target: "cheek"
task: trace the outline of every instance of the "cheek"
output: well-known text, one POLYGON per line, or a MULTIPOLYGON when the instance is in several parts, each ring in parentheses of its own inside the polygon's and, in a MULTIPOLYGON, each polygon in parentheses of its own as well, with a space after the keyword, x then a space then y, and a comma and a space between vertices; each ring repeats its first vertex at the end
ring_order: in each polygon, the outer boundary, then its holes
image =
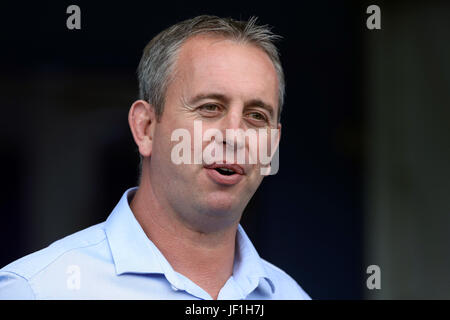
POLYGON ((193 136, 193 131, 191 127, 182 122, 177 121, 174 117, 169 118, 171 119, 166 119, 162 122, 156 125, 154 136, 155 141, 154 142, 158 147, 158 149, 165 150, 169 150, 175 145, 181 141, 180 132, 182 132, 183 140, 190 138, 185 136, 184 132, 187 130, 192 138, 193 136), (175 141, 172 141, 172 136, 174 136, 175 141))
POLYGON ((256 165, 253 170, 251 178, 252 181, 252 185, 255 185, 257 188, 261 182, 264 176, 260 174, 260 166, 258 165, 256 165))
POLYGON ((198 170, 197 166, 193 164, 194 154, 194 131, 190 124, 186 123, 171 125, 167 125, 167 120, 165 124, 159 125, 154 134, 154 155, 155 169, 160 170, 164 175, 172 177, 171 180, 184 181, 191 177, 193 170, 198 170), (184 156, 185 150, 189 149, 190 152, 187 160, 184 156), (172 142, 172 135, 174 140, 172 142))
POLYGON ((168 135, 165 133, 164 128, 158 128, 160 129, 155 129, 153 141, 153 157, 156 158, 165 157, 168 149, 170 148, 171 141, 170 140, 170 134, 168 135))

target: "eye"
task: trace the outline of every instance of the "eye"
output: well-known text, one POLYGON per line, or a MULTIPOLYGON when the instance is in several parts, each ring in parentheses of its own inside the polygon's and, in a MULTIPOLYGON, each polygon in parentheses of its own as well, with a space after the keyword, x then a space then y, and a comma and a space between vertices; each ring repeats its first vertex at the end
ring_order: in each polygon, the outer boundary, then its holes
POLYGON ((208 112, 212 112, 219 111, 219 106, 218 106, 214 104, 207 104, 200 107, 200 109, 201 109, 208 112))
POLYGON ((222 107, 219 105, 211 103, 208 103, 197 108, 197 109, 200 114, 201 115, 205 117, 212 117, 216 116, 220 114, 222 110, 222 107))
POLYGON ((259 123, 265 122, 266 124, 268 121, 268 120, 267 116, 263 113, 254 111, 255 112, 250 112, 246 115, 251 119, 249 120, 255 121, 259 123))

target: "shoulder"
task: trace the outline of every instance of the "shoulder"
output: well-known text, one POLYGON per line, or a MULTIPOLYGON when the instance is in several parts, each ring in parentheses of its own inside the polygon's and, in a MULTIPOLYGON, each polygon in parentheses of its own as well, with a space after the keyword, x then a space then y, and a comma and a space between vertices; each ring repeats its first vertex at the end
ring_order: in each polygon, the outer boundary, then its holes
POLYGON ((27 280, 21 276, 13 272, 9 271, 4 271, 0 270, 0 300, 13 300, 24 299, 31 300, 36 298, 33 291, 30 286, 27 280))
POLYGON ((0 271, 5 271, 12 272, 28 280, 51 264, 56 262, 65 255, 80 249, 86 249, 102 242, 107 238, 103 229, 103 222, 80 231, 54 242, 47 247, 36 252, 32 253, 17 260, 0 269, 0 271))
POLYGON ((264 267, 270 279, 273 283, 275 288, 275 299, 298 300, 311 300, 311 298, 295 280, 283 270, 269 262, 261 258, 264 267))
POLYGON ((101 246, 106 240, 106 235, 103 228, 105 223, 101 223, 79 231, 54 242, 47 247, 23 257, 7 265, 0 269, 0 299, 4 298, 17 299, 33 299, 33 291, 30 285, 32 279, 52 266, 53 266, 69 256, 74 255, 79 256, 85 254, 99 245, 101 246), (8 293, 8 297, 4 297, 6 290, 8 293))

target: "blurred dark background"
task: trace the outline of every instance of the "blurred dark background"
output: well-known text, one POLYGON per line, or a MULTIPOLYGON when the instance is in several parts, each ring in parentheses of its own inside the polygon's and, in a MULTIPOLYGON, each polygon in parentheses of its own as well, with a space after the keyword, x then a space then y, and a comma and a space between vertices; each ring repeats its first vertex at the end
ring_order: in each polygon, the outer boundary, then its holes
POLYGON ((450 278, 447 274, 450 266, 449 243, 450 238, 449 173, 450 6, 442 2, 355 3, 350 1, 290 2, 189 2, 103 3, 57 1, 9 5, 2 7, 2 37, 0 75, 0 158, 3 171, 1 189, 0 267, 20 257, 37 250, 66 235, 105 220, 126 189, 136 185, 139 159, 127 122, 128 109, 139 93, 135 73, 143 48, 152 37, 174 23, 201 14, 211 14, 246 19, 255 14, 261 23, 274 26, 274 32, 284 37, 279 46, 287 83, 287 96, 282 117, 283 133, 280 149, 280 169, 277 175, 266 178, 247 208, 242 223, 261 256, 288 272, 315 299, 416 298, 450 298, 450 278), (380 265, 382 274, 382 289, 375 292, 366 288, 366 267, 372 264, 380 265), (377 3, 381 8, 381 30, 368 30, 366 7, 377 3), (81 7, 81 30, 68 30, 66 9, 71 3, 81 7))

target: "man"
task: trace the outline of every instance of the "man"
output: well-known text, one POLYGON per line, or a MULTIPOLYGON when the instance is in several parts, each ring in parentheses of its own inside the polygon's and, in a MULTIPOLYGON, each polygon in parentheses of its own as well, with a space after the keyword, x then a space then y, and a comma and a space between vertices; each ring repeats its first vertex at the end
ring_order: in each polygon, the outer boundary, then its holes
POLYGON ((279 122, 284 93, 283 73, 276 49, 272 42, 277 37, 264 26, 257 26, 254 19, 244 22, 210 16, 200 16, 177 24, 160 33, 145 48, 138 70, 141 99, 133 103, 129 112, 129 125, 141 156, 141 171, 139 187, 127 190, 118 204, 106 221, 62 239, 42 250, 11 263, 0 271, 0 297, 16 299, 310 299, 296 282, 283 271, 260 258, 239 223, 243 210, 263 179, 262 171, 264 164, 260 161, 249 161, 256 142, 239 134, 229 137, 228 132, 257 132, 257 140, 263 140, 261 132, 271 130, 279 133, 281 126, 279 122), (212 139, 204 139, 179 153, 175 152, 177 144, 175 133, 180 131, 194 137, 200 123, 202 137, 213 130, 212 139), (177 156, 198 155, 200 150, 201 161, 178 161, 177 156), (239 163, 233 155, 244 151, 245 161, 239 163), (229 158, 230 149, 233 157, 229 158))

